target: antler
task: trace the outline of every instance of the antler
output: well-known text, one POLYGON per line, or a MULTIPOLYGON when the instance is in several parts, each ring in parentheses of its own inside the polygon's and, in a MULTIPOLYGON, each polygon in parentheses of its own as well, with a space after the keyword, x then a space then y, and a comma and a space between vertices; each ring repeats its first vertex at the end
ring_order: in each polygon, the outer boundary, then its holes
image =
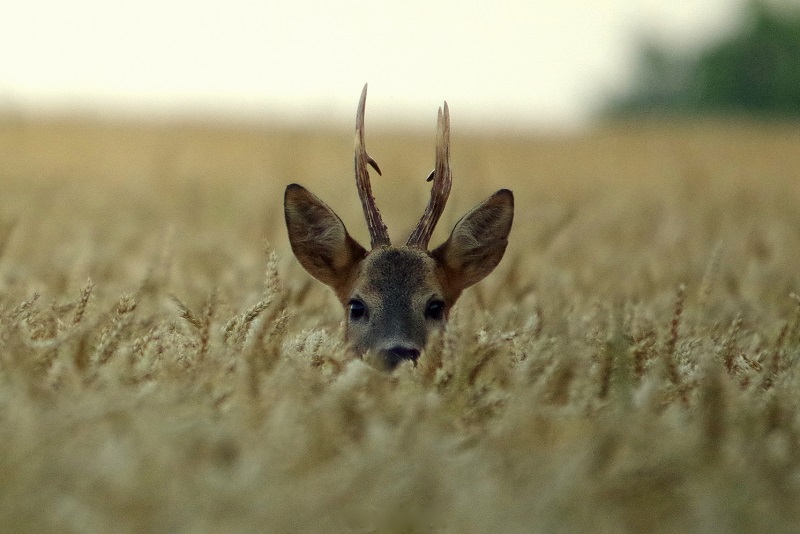
POLYGON ((372 193, 367 164, 373 167, 380 176, 381 172, 377 164, 367 153, 365 149, 364 132, 364 119, 367 90, 367 84, 365 84, 359 102, 356 120, 355 153, 354 159, 356 184, 371 238, 371 245, 373 249, 383 246, 390 246, 390 240, 387 228, 383 222, 372 193))
POLYGON ((449 139, 450 133, 450 125, 449 108, 445 101, 443 109, 439 107, 438 116, 436 158, 435 169, 428 178, 428 182, 433 180, 430 200, 419 222, 407 241, 406 246, 419 248, 426 250, 435 227, 444 209, 450 193, 452 183, 449 163, 450 143, 449 139))

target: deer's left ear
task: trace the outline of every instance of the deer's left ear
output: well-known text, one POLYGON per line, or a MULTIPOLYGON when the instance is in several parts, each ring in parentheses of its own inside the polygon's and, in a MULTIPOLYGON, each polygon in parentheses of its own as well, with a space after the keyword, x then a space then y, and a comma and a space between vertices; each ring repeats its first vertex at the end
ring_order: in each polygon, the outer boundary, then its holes
POLYGON ((291 247, 296 257, 301 264, 312 276, 333 288, 340 297, 357 265, 367 254, 366 250, 357 243, 348 233, 341 219, 322 201, 300 185, 292 184, 286 188, 284 200, 285 218, 291 247))
POLYGON ((508 236, 512 225, 514 208, 513 194, 510 190, 501 189, 469 212, 457 222, 449 238, 443 244, 432 251, 431 255, 443 271, 450 291, 451 303, 458 297, 463 290, 481 280, 494 270, 504 255, 508 242, 508 236))

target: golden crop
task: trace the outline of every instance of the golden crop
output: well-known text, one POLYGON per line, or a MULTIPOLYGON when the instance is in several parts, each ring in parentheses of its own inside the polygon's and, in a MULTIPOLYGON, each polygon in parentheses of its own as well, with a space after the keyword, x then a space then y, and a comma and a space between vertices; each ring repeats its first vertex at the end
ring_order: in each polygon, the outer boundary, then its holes
MULTIPOLYGON (((341 310, 327 289, 309 278, 289 253, 281 207, 283 188, 292 181, 307 185, 336 210, 357 239, 368 241, 352 176, 352 140, 348 132, 197 125, 121 124, 72 120, 48 121, 7 117, 0 122, 0 532, 775 532, 795 530, 800 522, 800 168, 800 130, 796 125, 725 123, 610 126, 585 136, 554 138, 517 135, 453 135, 453 195, 432 244, 445 238, 457 216, 500 186, 515 190, 517 213, 507 255, 495 273, 461 297, 446 333, 433 341, 416 368, 407 363, 390 376, 348 357, 341 344, 341 310)), ((367 146, 385 173, 372 181, 388 228, 410 230, 424 207, 433 157, 433 131, 424 134, 371 131, 367 146)))

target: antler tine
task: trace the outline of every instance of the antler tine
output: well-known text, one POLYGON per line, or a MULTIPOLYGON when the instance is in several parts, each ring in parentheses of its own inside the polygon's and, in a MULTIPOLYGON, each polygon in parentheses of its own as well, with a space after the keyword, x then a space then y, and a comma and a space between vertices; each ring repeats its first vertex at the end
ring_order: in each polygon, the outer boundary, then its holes
POLYGON ((372 193, 367 165, 372 166, 380 176, 381 172, 377 164, 367 153, 365 149, 364 132, 364 120, 367 91, 367 84, 365 84, 361 94, 356 118, 355 153, 354 158, 356 184, 371 238, 371 248, 376 248, 390 245, 390 240, 387 228, 383 222, 372 193))
POLYGON ((427 181, 433 180, 429 202, 420 220, 407 242, 407 246, 420 248, 426 251, 431 237, 444 209, 450 193, 452 182, 449 163, 450 147, 450 121, 448 104, 445 102, 443 108, 439 108, 438 115, 436 158, 435 169, 427 181))

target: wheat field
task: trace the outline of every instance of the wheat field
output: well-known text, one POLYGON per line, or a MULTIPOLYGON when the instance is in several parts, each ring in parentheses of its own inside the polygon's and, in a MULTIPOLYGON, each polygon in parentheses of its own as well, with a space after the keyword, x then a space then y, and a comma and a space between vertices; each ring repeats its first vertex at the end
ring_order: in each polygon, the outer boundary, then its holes
MULTIPOLYGON (((126 123, 5 116, 0 122, 0 532, 426 532, 797 532, 800 528, 800 179, 800 125, 730 122, 609 125, 587 134, 558 137, 465 133, 453 122, 453 194, 432 243, 441 242, 460 215, 501 186, 514 190, 517 211, 507 254, 496 271, 461 297, 445 334, 433 339, 416 367, 409 363, 386 375, 349 356, 341 341, 343 313, 330 291, 310 278, 290 255, 282 217, 282 190, 291 181, 304 184, 336 210, 357 240, 368 242, 352 176, 352 138, 349 128, 318 130, 250 125, 126 123)), ((373 179, 377 200, 394 240, 404 239, 425 206, 435 133, 368 130, 367 147, 385 173, 373 179)))

